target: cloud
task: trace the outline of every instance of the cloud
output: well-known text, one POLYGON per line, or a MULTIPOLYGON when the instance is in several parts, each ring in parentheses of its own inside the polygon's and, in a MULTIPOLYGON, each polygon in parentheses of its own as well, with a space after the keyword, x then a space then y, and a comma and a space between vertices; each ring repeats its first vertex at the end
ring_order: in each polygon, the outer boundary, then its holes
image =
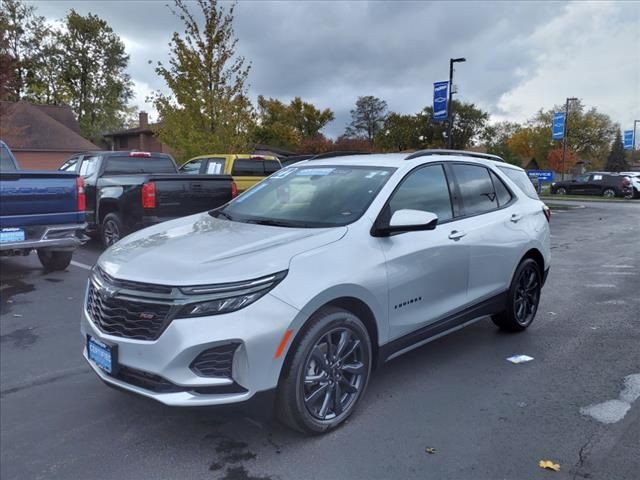
MULTIPOLYGON (((241 1, 237 7, 234 28, 239 39, 237 52, 251 62, 250 93, 254 99, 259 94, 287 100, 298 95, 320 107, 333 109, 337 117, 325 131, 333 137, 341 134, 350 117, 349 112, 359 95, 376 95, 386 100, 391 110, 403 113, 415 113, 431 103, 432 82, 447 79, 449 57, 465 56, 468 62, 456 66, 455 80, 461 100, 473 102, 490 112, 495 119, 524 120, 540 108, 562 103, 566 96, 580 96, 585 103, 611 115, 614 120, 626 124, 632 116, 639 116, 640 88, 638 54, 640 47, 640 3, 495 2, 307 1, 241 1)), ((131 58, 129 71, 136 84, 136 103, 153 90, 165 88, 148 60, 167 62, 168 44, 172 32, 181 30, 181 25, 165 5, 168 1, 63 1, 33 2, 40 13, 51 19, 62 18, 70 7, 84 14, 90 11, 107 20, 124 40, 131 58)), ((151 112, 151 105, 140 105, 151 112)))

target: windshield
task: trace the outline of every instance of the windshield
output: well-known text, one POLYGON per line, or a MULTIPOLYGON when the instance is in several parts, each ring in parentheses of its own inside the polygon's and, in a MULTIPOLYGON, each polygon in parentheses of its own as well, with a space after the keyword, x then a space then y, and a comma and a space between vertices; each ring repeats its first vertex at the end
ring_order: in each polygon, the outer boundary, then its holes
POLYGON ((395 168, 350 166, 306 166, 289 167, 279 171, 232 201, 223 208, 212 212, 214 216, 221 217, 234 221, 290 227, 332 227, 345 225, 356 221, 364 212, 394 171, 395 168))
POLYGON ((15 171, 16 167, 9 151, 4 144, 0 144, 0 171, 15 171))

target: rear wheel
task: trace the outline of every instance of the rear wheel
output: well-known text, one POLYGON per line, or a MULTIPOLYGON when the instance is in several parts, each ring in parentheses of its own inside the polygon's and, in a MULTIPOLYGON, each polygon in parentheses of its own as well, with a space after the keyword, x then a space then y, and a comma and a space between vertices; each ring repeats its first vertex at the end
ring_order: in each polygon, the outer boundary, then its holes
POLYGON ((39 249, 37 252, 38 257, 45 270, 50 271, 57 271, 66 269, 69 265, 71 261, 73 253, 72 251, 56 251, 39 249))
POLYGON ((614 198, 616 195, 616 193, 614 189, 608 188, 603 191, 603 196, 606 198, 614 198))
POLYGON ((294 346, 286 363, 278 387, 276 408, 278 416, 285 424, 304 433, 319 434, 336 427, 346 420, 354 411, 367 386, 371 370, 372 356, 371 342, 367 331, 361 320, 349 312, 335 308, 328 308, 320 311, 311 318, 308 326, 294 346))
POLYGON ((559 195, 566 195, 567 193, 566 189, 563 187, 561 187, 557 189, 556 193, 559 195))
POLYGON ((124 226, 121 219, 117 213, 109 213, 104 218, 101 227, 101 240, 104 247, 107 248, 114 244, 125 236, 124 231, 124 226))
POLYGON ((521 262, 516 270, 508 294, 506 309, 492 317, 493 322, 501 329, 506 331, 515 332, 522 331, 529 327, 535 317, 539 302, 542 283, 542 279, 540 269, 537 263, 532 258, 527 258, 521 262))

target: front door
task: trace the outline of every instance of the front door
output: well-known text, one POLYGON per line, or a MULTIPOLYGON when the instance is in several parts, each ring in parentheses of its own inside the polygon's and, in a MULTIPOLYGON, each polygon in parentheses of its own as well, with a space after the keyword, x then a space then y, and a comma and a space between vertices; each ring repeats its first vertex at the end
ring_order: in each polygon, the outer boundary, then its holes
POLYGON ((378 239, 386 259, 389 296, 390 339, 395 339, 436 321, 467 302, 467 277, 469 258, 469 247, 464 238, 455 238, 456 223, 453 219, 453 213, 448 181, 442 165, 436 164, 417 168, 407 175, 393 194, 381 215, 387 222, 396 211, 403 209, 420 210, 435 213, 438 217, 438 224, 434 230, 401 233, 378 239))

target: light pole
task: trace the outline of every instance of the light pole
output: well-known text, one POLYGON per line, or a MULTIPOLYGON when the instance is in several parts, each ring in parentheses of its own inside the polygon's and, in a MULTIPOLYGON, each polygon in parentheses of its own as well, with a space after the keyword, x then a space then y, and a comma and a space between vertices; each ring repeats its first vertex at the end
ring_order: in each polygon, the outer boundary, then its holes
POLYGON ((634 120, 634 125, 632 139, 632 150, 633 152, 636 148, 636 140, 635 142, 636 136, 636 124, 639 123, 640 123, 640 120, 634 120))
POLYGON ((566 99, 565 109, 564 128, 563 136, 562 153, 562 182, 565 178, 565 167, 566 149, 568 125, 569 101, 577 101, 579 98, 571 97, 566 99))
POLYGON ((449 84, 448 112, 447 140, 448 149, 452 149, 453 145, 452 138, 453 108, 452 100, 453 92, 453 75, 454 69, 453 67, 454 63, 459 63, 466 62, 466 58, 462 57, 458 58, 451 58, 450 61, 449 84))

